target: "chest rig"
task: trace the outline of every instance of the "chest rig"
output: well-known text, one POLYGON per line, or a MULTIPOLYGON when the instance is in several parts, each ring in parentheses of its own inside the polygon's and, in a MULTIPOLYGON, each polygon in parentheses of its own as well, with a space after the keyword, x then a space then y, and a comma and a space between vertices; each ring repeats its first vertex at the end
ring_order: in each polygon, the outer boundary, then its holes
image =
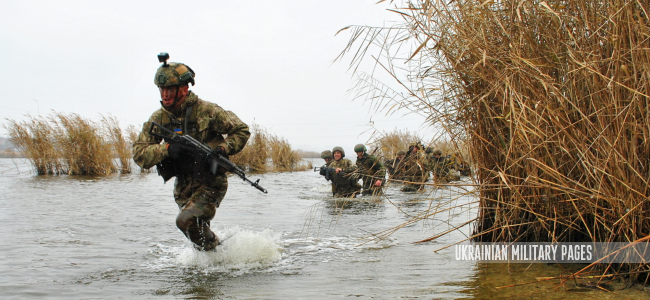
POLYGON ((162 126, 173 131, 178 134, 188 134, 195 138, 197 134, 198 130, 197 119, 197 114, 194 108, 196 103, 186 108, 185 112, 183 117, 179 119, 178 117, 173 116, 166 112, 162 112, 159 122, 162 126))
MULTIPOLYGON (((197 179, 201 178, 208 174, 205 157, 196 153, 188 153, 176 159, 167 158, 156 165, 158 173, 166 181, 175 176, 191 177, 197 179)), ((159 121, 162 126, 180 135, 189 135, 198 140, 198 133, 197 114, 195 109, 196 103, 186 108, 182 118, 170 115, 168 112, 163 112, 159 121)))

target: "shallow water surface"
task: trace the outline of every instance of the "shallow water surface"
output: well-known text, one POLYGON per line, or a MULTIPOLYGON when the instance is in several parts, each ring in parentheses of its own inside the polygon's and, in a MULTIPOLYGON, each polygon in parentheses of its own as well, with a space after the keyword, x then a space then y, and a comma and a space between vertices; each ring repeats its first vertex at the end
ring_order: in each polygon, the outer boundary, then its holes
MULTIPOLYGON (((231 176, 229 190, 211 225, 223 242, 216 253, 196 252, 174 224, 178 209, 172 197, 173 182, 165 183, 154 173, 105 176, 35 176, 24 159, 0 159, 0 242, 0 299, 339 299, 343 298, 382 299, 495 298, 504 294, 493 287, 511 283, 515 278, 511 268, 492 265, 485 267, 472 262, 456 261, 452 250, 434 251, 467 237, 471 228, 453 232, 432 242, 417 244, 412 243, 441 233, 474 217, 476 212, 461 206, 430 218, 421 217, 427 211, 476 201, 468 196, 448 201, 460 192, 453 188, 429 189, 421 194, 399 192, 399 185, 390 185, 384 198, 333 199, 328 182, 312 171, 287 173, 249 174, 250 179, 262 179, 260 184, 270 192, 266 195, 231 176)), ((557 273, 550 267, 531 274, 557 273)), ((544 291, 558 291, 552 285, 538 287, 544 291)), ((554 295, 567 296, 566 291, 554 295)))

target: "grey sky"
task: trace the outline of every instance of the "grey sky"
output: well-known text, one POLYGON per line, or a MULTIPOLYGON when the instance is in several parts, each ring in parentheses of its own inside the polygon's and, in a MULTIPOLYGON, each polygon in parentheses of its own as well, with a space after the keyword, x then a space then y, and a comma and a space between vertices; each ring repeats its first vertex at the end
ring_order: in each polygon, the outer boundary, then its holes
MULTIPOLYGON (((5 119, 24 120, 26 115, 50 115, 52 111, 77 114, 98 121, 101 115, 115 116, 123 127, 133 124, 139 126, 159 107, 159 93, 152 80, 159 64, 155 55, 162 51, 170 52, 172 62, 184 62, 196 72, 196 86, 190 88, 203 99, 213 102, 235 113, 245 122, 259 124, 270 132, 288 140, 295 149, 319 151, 340 145, 350 152, 356 143, 367 141, 370 119, 379 130, 407 129, 425 137, 429 136, 422 117, 398 114, 388 117, 374 111, 361 100, 353 100, 348 90, 354 85, 352 74, 347 69, 350 58, 331 64, 349 40, 350 32, 334 35, 340 29, 349 25, 365 25, 382 26, 397 20, 397 15, 386 10, 387 4, 376 4, 375 0, 286 1, 137 1, 3 1, 0 13, 0 88, 0 121, 6 125, 5 119)), ((0 136, 7 136, 7 131, 0 127, 0 136)))

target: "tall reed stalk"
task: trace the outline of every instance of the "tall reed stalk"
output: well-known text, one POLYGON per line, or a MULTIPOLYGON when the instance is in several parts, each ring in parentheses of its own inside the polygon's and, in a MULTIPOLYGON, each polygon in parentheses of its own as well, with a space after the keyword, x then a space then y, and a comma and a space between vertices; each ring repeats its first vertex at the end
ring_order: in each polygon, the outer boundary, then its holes
POLYGON ((107 136, 109 143, 113 146, 114 156, 118 157, 119 165, 119 172, 124 174, 131 173, 131 168, 132 156, 131 152, 132 146, 132 142, 128 141, 119 125, 119 121, 114 117, 103 117, 102 122, 107 132, 107 136))

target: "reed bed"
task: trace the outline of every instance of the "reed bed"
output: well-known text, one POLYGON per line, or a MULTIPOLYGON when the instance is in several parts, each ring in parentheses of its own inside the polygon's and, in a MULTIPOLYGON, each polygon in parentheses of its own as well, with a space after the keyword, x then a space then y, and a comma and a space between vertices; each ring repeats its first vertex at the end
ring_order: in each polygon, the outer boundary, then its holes
POLYGON ((12 120, 7 120, 8 124, 4 126, 8 131, 10 140, 32 163, 38 175, 53 174, 63 174, 68 173, 68 168, 62 162, 57 148, 55 147, 54 130, 47 120, 31 117, 31 121, 19 122, 12 120))
POLYGON ((383 160, 386 159, 393 159, 397 156, 397 152, 401 150, 406 151, 408 150, 409 146, 421 142, 422 138, 415 133, 402 129, 395 129, 390 132, 375 132, 371 138, 371 142, 366 145, 368 152, 383 160))
POLYGON ((251 136, 243 150, 239 153, 230 157, 231 161, 240 167, 256 173, 272 172, 302 171, 312 168, 311 164, 303 161, 296 150, 292 150, 289 142, 285 139, 269 133, 266 129, 257 124, 250 125, 251 136))
MULTIPOLYGON (((400 107, 427 114, 431 124, 445 130, 451 141, 468 145, 469 155, 476 166, 480 210, 472 238, 477 241, 558 242, 636 242, 650 234, 650 209, 648 181, 650 177, 650 114, 649 110, 650 80, 650 4, 646 1, 603 0, 599 1, 529 1, 511 0, 489 1, 401 1, 394 9, 403 19, 405 23, 388 28, 352 26, 352 41, 342 54, 351 50, 353 42, 362 42, 351 63, 358 66, 374 45, 380 52, 372 60, 389 72, 407 92, 402 93, 366 74, 359 74, 359 94, 369 98, 378 107, 400 107)), ((649 270, 647 265, 624 265, 632 272, 649 270)))
POLYGON ((19 148, 33 165, 38 175, 54 174, 85 175, 104 175, 121 172, 130 172, 130 146, 122 136, 118 137, 121 133, 117 120, 113 118, 105 118, 99 123, 84 118, 76 114, 69 114, 55 113, 47 117, 31 117, 30 121, 18 122, 10 119, 5 127, 9 132, 11 142, 19 148), (118 157, 119 167, 115 164, 114 157, 118 157))
POLYGON ((117 157, 119 164, 119 173, 127 174, 132 172, 131 166, 132 156, 131 149, 134 142, 130 142, 130 138, 125 137, 125 134, 121 128, 118 120, 114 117, 103 117, 102 122, 107 133, 108 142, 113 146, 114 155, 112 156, 117 157))

